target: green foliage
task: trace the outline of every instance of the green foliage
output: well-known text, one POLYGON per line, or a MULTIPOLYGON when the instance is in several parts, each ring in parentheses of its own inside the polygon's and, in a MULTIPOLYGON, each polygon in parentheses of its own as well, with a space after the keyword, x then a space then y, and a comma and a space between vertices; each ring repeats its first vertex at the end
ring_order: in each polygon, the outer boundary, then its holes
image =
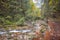
POLYGON ((44 14, 44 15, 47 18, 47 17, 55 18, 55 19, 58 18, 57 15, 59 16, 60 14, 59 13, 60 13, 59 11, 60 11, 60 5, 59 4, 60 4, 60 0, 44 0, 44 6, 42 6, 42 10, 45 10, 41 12, 44 14), (58 14, 59 14, 59 15, 58 14))
POLYGON ((32 0, 0 0, 0 23, 2 25, 3 24, 3 25, 11 25, 11 24, 16 24, 16 25, 24 25, 24 22, 30 20, 32 21, 32 20, 36 20, 36 18, 40 17, 40 11, 38 11, 39 9, 38 9, 34 6, 34 3, 31 3, 32 2, 32 0), (31 2, 30 1, 31 1, 31 2))
POLYGON ((0 19, 0 23, 3 24, 7 24, 7 25, 11 24, 15 24, 17 22, 18 24, 18 21, 20 25, 21 24, 24 22, 22 21, 26 19, 23 18, 27 15, 25 15, 27 10, 31 9, 30 8, 29 1, 27 0, 21 1, 23 0, 7 0, 3 1, 5 0, 0 0, 0 6, 1 4, 0 9, 0 17, 1 15, 0 19))
POLYGON ((20 20, 15 23, 18 25, 24 25, 25 19, 23 16, 22 18, 18 19, 20 20))

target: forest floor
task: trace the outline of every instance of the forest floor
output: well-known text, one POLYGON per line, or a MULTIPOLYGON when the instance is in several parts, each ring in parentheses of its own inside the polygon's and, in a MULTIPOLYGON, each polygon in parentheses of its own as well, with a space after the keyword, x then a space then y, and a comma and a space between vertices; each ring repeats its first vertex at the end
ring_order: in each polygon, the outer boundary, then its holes
MULTIPOLYGON (((26 40, 29 40, 29 36, 30 38, 31 39, 36 36, 35 32, 36 34, 36 31, 40 31, 41 27, 40 28, 41 25, 46 26, 47 26, 47 23, 45 21, 41 20, 36 20, 38 21, 32 22, 28 23, 30 22, 25 23, 29 26, 21 26, 23 27, 19 26, 11 27, 7 27, 6 30, 4 28, 0 28, 0 40, 21 40, 19 39, 24 40, 22 39, 26 40), (20 29, 21 30, 27 30, 22 32, 22 31, 20 33, 20 29), (7 30, 9 31, 6 31, 7 30), (29 30, 30 30, 30 31, 29 32, 29 30), (31 38, 31 36, 32 36, 32 37, 31 38)), ((43 28, 42 30, 44 30, 43 28)), ((45 27, 44 26, 44 28, 45 28, 45 27)))

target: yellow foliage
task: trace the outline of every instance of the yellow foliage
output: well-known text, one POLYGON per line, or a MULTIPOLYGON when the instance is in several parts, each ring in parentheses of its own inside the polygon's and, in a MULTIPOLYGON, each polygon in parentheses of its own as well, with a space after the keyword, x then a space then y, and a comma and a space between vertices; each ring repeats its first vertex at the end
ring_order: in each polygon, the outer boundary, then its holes
POLYGON ((30 0, 30 4, 32 7, 31 8, 33 12, 36 8, 32 0, 30 0))
POLYGON ((34 5, 33 0, 30 0, 30 4, 32 7, 31 6, 32 12, 31 14, 34 18, 36 16, 37 17, 41 17, 41 10, 35 6, 35 3, 34 5))
POLYGON ((49 5, 52 5, 52 2, 54 1, 50 0, 49 5))
POLYGON ((37 14, 38 17, 41 17, 41 13, 39 11, 37 14))

